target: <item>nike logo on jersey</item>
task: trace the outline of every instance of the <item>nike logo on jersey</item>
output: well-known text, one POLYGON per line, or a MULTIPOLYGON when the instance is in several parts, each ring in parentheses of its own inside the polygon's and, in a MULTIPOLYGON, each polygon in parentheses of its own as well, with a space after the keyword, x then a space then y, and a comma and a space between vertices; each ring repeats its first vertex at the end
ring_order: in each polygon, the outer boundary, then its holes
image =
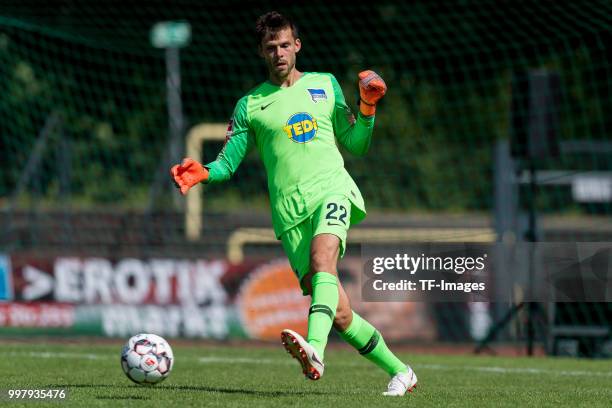
POLYGON ((262 105, 261 108, 262 111, 266 109, 269 106, 275 102, 277 101, 273 101, 265 105, 262 105))

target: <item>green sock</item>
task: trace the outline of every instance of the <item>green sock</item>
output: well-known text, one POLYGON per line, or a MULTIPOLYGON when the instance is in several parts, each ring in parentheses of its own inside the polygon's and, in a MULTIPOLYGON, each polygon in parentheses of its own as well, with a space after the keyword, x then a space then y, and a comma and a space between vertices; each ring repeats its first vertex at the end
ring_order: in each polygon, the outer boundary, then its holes
POLYGON ((326 272, 316 272, 312 278, 312 295, 311 306, 309 310, 307 341, 314 347, 322 360, 324 357, 324 352, 335 315, 339 299, 338 284, 336 276, 326 272))
POLYGON ((345 331, 339 334, 349 344, 359 351, 359 353, 392 376, 398 373, 407 371, 406 365, 393 354, 387 346, 382 336, 372 325, 353 311, 353 319, 350 325, 345 331))

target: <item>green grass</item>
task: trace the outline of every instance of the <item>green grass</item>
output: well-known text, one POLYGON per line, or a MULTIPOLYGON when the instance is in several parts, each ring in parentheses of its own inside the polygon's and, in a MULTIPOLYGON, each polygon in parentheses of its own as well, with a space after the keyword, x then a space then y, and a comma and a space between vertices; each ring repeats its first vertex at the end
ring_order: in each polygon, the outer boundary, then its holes
MULTIPOLYGON (((151 387, 144 387, 133 384, 124 376, 119 364, 120 342, 115 345, 81 344, 3 344, 0 348, 0 388, 45 388, 67 387, 69 393, 66 401, 52 405, 70 407, 99 406, 184 407, 189 406, 232 407, 340 407, 363 408, 387 406, 438 407, 555 407, 568 406, 609 407, 612 400, 612 370, 610 362, 569 359, 480 357, 476 356, 400 355, 412 364, 419 378, 417 393, 401 398, 384 398, 380 394, 386 386, 387 376, 356 353, 344 348, 328 350, 324 377, 316 382, 304 380, 298 368, 298 364, 287 356, 281 348, 245 348, 214 346, 174 346, 176 361, 173 372, 164 383, 151 387)), ((0 401, 7 406, 32 406, 30 402, 23 403, 0 401)))

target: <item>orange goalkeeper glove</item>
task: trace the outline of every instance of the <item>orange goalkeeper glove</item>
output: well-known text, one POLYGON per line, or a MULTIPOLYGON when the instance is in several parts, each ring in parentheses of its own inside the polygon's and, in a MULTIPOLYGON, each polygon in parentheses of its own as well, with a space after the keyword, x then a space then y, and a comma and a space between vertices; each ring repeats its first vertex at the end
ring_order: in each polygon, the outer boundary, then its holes
POLYGON ((181 164, 173 166, 171 169, 171 174, 175 184, 184 196, 189 190, 189 189, 200 182, 208 180, 209 172, 201 163, 189 158, 185 158, 181 164))
POLYGON ((387 90, 387 87, 383 79, 373 71, 367 70, 359 73, 360 106, 360 112, 365 116, 370 116, 375 114, 376 106, 377 102, 384 96, 387 90))

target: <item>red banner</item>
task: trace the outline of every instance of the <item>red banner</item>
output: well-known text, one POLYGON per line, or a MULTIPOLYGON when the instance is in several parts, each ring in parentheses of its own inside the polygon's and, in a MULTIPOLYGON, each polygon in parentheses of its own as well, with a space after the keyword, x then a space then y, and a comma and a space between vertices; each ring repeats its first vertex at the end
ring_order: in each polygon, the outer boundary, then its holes
MULTIPOLYGON (((111 336, 126 336, 141 331, 148 331, 171 337, 203 337, 208 338, 245 337, 277 341, 279 332, 284 328, 291 328, 301 333, 306 334, 310 298, 303 296, 297 280, 286 260, 250 261, 233 265, 223 260, 146 259, 128 258, 113 260, 96 257, 78 257, 66 256, 47 258, 13 255, 10 260, 13 303, 0 303, 0 327, 21 328, 68 328, 76 333, 101 334, 111 336)), ((436 330, 423 303, 361 302, 361 266, 359 258, 345 258, 339 263, 340 278, 355 310, 379 329, 389 341, 435 338, 436 330)))
POLYGON ((68 304, 40 302, 34 303, 0 303, 0 326, 11 327, 29 327, 48 328, 69 327, 73 326, 75 319, 75 309, 74 305, 68 304))

